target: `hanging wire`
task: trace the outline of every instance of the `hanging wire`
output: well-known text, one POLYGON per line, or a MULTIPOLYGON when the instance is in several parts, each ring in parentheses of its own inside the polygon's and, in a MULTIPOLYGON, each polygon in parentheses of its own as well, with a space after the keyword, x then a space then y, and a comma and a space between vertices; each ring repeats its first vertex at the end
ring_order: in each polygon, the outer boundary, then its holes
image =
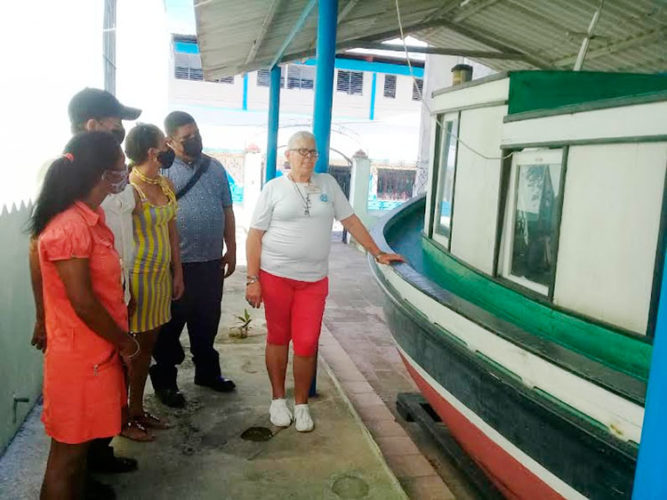
MULTIPOLYGON (((417 84, 417 80, 411 62, 407 45, 405 38, 400 8, 399 4, 399 0, 395 0, 395 5, 400 36, 402 42, 406 60, 409 68, 410 74, 413 80, 413 84, 417 89, 420 98, 423 104, 427 109, 430 115, 434 115, 433 111, 426 100, 424 100, 422 90, 417 84)), ((441 130, 443 130, 447 133, 449 140, 453 140, 462 145, 473 153, 486 160, 504 160, 511 157, 514 153, 513 151, 504 156, 487 156, 466 143, 458 137, 458 135, 453 132, 447 132, 440 118, 435 114, 435 119, 441 130)))

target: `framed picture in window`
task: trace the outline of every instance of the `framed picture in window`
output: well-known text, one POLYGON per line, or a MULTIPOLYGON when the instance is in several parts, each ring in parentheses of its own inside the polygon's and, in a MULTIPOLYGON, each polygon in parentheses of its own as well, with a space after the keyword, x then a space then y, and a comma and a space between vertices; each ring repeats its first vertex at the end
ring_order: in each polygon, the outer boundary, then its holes
POLYGON ((563 176, 563 149, 555 150, 539 150, 516 153, 513 155, 501 243, 501 253, 499 261, 499 275, 523 287, 548 297, 552 289, 555 273, 562 202, 563 176))

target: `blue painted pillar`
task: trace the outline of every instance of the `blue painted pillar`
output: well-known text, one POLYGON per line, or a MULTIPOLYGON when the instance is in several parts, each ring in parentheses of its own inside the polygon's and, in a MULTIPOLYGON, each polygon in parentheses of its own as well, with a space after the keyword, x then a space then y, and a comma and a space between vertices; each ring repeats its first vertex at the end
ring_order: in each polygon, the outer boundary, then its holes
POLYGON ((338 11, 338 0, 318 0, 318 15, 316 65, 316 79, 314 103, 314 109, 313 132, 316 138, 316 145, 320 155, 315 168, 316 172, 327 172, 329 164, 329 152, 333 95, 333 82, 335 61, 337 17, 338 11))
POLYGON ((651 365, 648 384, 644 419, 634 485, 633 500, 644 500, 663 499, 667 498, 667 476, 664 471, 667 463, 667 427, 664 422, 667 414, 667 250, 663 272, 659 304, 658 308, 651 365))
MULTIPOLYGON (((315 168, 315 172, 327 172, 329 164, 329 153, 333 96, 333 82, 335 63, 337 18, 338 12, 338 0, 319 0, 318 5, 317 47, 316 58, 316 78, 314 104, 313 132, 316 138, 316 146, 320 155, 315 168)), ((316 395, 317 377, 317 365, 309 393, 311 398, 316 395)))
POLYGON ((375 109, 376 93, 377 73, 374 72, 372 76, 371 94, 370 101, 370 107, 369 118, 372 122, 375 118, 375 109))
POLYGON ((276 65, 270 69, 270 94, 269 111, 268 128, 267 151, 265 174, 265 183, 276 177, 277 152, 278 142, 279 119, 280 97, 281 70, 280 66, 276 65))
POLYGON ((243 92, 242 107, 243 111, 247 111, 248 107, 248 75, 246 72, 243 76, 243 92))

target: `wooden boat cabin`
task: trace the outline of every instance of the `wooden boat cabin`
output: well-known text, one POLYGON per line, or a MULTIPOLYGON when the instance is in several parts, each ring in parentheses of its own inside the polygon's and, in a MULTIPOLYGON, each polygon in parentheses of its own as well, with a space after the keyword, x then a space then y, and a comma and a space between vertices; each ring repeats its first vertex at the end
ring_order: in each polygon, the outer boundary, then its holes
POLYGON ((410 264, 393 267, 371 265, 388 298, 386 314, 402 356, 414 380, 456 438, 505 495, 512 498, 631 498, 663 262, 667 216, 665 189, 667 165, 667 75, 578 72, 522 71, 502 74, 433 92, 433 129, 428 193, 407 203, 376 228, 376 237, 407 257, 410 264))

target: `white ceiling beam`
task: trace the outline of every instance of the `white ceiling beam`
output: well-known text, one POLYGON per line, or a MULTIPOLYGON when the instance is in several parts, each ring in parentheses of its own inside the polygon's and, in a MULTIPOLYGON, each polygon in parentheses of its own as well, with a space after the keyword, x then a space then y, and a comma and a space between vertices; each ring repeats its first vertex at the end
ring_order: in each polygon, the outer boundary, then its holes
POLYGON ((404 49, 403 45, 388 44, 379 42, 369 42, 359 41, 354 48, 359 48, 375 50, 394 51, 404 53, 406 48, 409 53, 437 54, 438 55, 452 55, 473 58, 495 59, 518 60, 523 59, 523 54, 516 52, 500 52, 479 50, 461 49, 433 47, 407 46, 404 49))
POLYGON ((257 35, 249 51, 245 60, 245 66, 255 59, 258 51, 262 44, 265 37, 274 18, 281 0, 273 0, 273 1, 267 13, 264 18, 257 35))
POLYGON ((292 30, 283 42, 270 64, 269 68, 273 67, 281 61, 287 49, 298 33, 302 30, 306 23, 308 18, 313 11, 317 3, 317 0, 309 0, 307 4, 303 9, 292 30))
MULTIPOLYGON (((339 13, 337 21, 337 24, 339 27, 343 20, 348 17, 350 13, 356 6, 361 0, 349 0, 343 9, 339 13)), ((317 39, 317 35, 316 33, 309 45, 309 49, 314 49, 317 39)))
MULTIPOLYGON (((589 50, 586 56, 586 60, 590 60, 602 57, 638 46, 648 44, 653 42, 667 39, 667 27, 653 30, 622 41, 610 43, 602 47, 597 48, 593 50, 589 50)), ((553 62, 557 66, 570 66, 577 60, 577 54, 573 54, 553 62)))
POLYGON ((439 25, 468 38, 483 44, 490 48, 503 52, 517 52, 523 55, 523 60, 538 68, 545 69, 550 69, 554 66, 550 62, 541 57, 529 53, 525 50, 517 45, 503 39, 494 34, 484 33, 479 30, 475 30, 464 27, 460 24, 454 23, 444 19, 431 21, 434 25, 436 23, 439 25))
POLYGON ((338 16, 338 24, 340 24, 350 13, 354 8, 360 1, 361 0, 349 0, 345 6, 341 11, 338 16))

